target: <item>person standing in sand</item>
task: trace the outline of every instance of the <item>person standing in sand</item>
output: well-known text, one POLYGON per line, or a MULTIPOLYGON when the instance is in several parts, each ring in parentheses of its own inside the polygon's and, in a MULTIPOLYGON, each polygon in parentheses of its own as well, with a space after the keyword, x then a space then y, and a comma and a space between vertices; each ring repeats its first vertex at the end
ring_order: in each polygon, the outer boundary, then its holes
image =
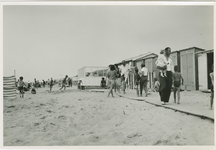
POLYGON ((126 67, 126 63, 123 59, 122 63, 122 67, 120 71, 121 71, 121 78, 122 86, 122 90, 125 95, 126 91, 125 93, 126 85, 126 84, 128 77, 129 70, 127 66, 126 67))
POLYGON ((120 69, 119 69, 117 64, 114 65, 116 72, 116 76, 117 74, 116 78, 115 91, 116 93, 116 89, 120 94, 121 81, 121 78, 120 69))
POLYGON ((22 75, 19 79, 18 88, 20 92, 20 97, 24 98, 22 97, 24 97, 24 86, 26 86, 24 82, 23 83, 23 78, 22 75))
POLYGON ((116 83, 116 75, 117 77, 116 71, 114 65, 110 65, 110 71, 108 71, 107 76, 107 78, 110 80, 108 80, 110 87, 109 93, 108 94, 108 98, 111 93, 112 97, 114 97, 113 93, 113 89, 116 83))
POLYGON ((212 110, 214 97, 214 65, 213 63, 212 68, 213 72, 211 74, 210 72, 211 84, 211 92, 210 105, 210 110, 212 110))
POLYGON ((45 84, 46 84, 44 80, 42 80, 42 84, 45 89, 45 84))
POLYGON ((140 80, 140 76, 138 72, 139 72, 138 68, 136 66, 135 71, 134 77, 135 81, 135 86, 137 94, 138 98, 139 96, 139 90, 140 80))
POLYGON ((171 57, 170 58, 171 49, 170 47, 166 47, 165 50, 164 56, 165 56, 167 63, 167 65, 163 66, 164 67, 159 66, 156 64, 157 69, 162 70, 167 70, 166 75, 168 76, 164 77, 163 77, 159 74, 160 87, 159 88, 159 93, 162 105, 167 104, 169 101, 170 96, 171 92, 172 84, 172 77, 173 65, 171 57))
POLYGON ((35 77, 34 82, 34 87, 37 88, 38 88, 37 81, 35 77))
POLYGON ((142 98, 142 93, 144 88, 146 98, 147 96, 147 92, 148 92, 147 88, 148 76, 148 70, 145 66, 145 63, 143 63, 141 64, 141 68, 140 75, 141 73, 140 84, 140 95, 142 98))
POLYGON ((50 91, 52 91, 52 88, 54 84, 53 81, 53 79, 51 77, 50 84, 50 91))
POLYGON ((179 69, 178 66, 174 66, 174 72, 172 76, 173 76, 173 80, 174 90, 173 95, 174 93, 174 103, 176 103, 176 94, 177 92, 178 100, 177 104, 180 104, 180 95, 181 83, 183 86, 183 78, 180 72, 179 73, 179 69))
POLYGON ((64 86, 64 90, 66 90, 67 78, 69 77, 66 75, 62 82, 62 87, 58 90, 61 90, 64 86))

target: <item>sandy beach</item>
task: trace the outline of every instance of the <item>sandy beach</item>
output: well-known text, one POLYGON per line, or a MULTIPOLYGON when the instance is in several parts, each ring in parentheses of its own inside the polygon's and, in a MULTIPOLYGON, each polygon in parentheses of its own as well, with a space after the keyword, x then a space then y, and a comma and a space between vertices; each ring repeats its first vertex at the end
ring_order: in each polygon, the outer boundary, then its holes
POLYGON ((32 94, 26 91, 24 99, 17 96, 17 99, 11 100, 4 99, 3 108, 3 145, 6 146, 137 146, 159 146, 163 145, 176 146, 183 145, 192 146, 207 145, 211 146, 214 145, 214 122, 210 120, 189 115, 149 104, 145 102, 141 101, 132 100, 115 95, 115 98, 107 97, 107 93, 97 92, 80 91, 74 87, 59 91, 59 87, 55 86, 54 85, 53 92, 49 92, 48 88, 41 88, 37 90, 37 94, 32 94))

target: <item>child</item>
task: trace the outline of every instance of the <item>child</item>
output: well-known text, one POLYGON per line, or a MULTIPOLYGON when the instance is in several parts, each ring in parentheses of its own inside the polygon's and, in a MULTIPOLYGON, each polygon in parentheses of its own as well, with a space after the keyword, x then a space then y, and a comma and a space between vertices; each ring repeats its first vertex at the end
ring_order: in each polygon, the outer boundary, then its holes
POLYGON ((210 106, 210 110, 212 110, 213 103, 214 95, 214 67, 212 64, 212 68, 213 72, 211 74, 210 72, 211 84, 212 82, 211 87, 211 93, 210 106))
POLYGON ((115 97, 113 95, 113 91, 112 91, 116 83, 115 79, 116 81, 116 75, 117 77, 116 71, 114 65, 111 65, 110 67, 110 71, 108 71, 107 76, 108 80, 109 78, 110 90, 108 94, 108 98, 111 93, 112 97, 115 97))
POLYGON ((106 88, 106 82, 104 78, 105 77, 102 77, 101 84, 101 88, 106 88))
POLYGON ((158 78, 154 78, 154 90, 157 92, 159 92, 160 82, 156 79, 158 78))
POLYGON ((180 72, 177 71, 179 70, 178 66, 174 66, 173 80, 174 88, 174 103, 176 103, 176 91, 178 96, 178 100, 177 104, 180 104, 180 89, 181 85, 180 87, 181 83, 181 79, 182 81, 182 86, 183 84, 183 80, 182 76, 180 72))
POLYGON ((138 72, 139 72, 138 68, 135 68, 135 76, 134 74, 135 82, 135 86, 137 94, 138 98, 139 96, 139 90, 140 80, 140 76, 138 72))
POLYGON ((66 89, 67 79, 68 76, 66 75, 62 82, 62 87, 58 90, 61 90, 64 86, 64 91, 66 89))
POLYGON ((24 95, 24 84, 26 86, 24 82, 23 81, 23 77, 22 76, 19 78, 19 82, 18 85, 19 83, 18 88, 20 92, 20 97, 22 97, 23 99, 24 95))
MULTIPOLYGON (((164 50, 161 50, 160 55, 159 55, 157 60, 156 63, 157 66, 163 67, 167 65, 167 62, 164 56, 164 50)), ((162 78, 163 77, 167 77, 166 74, 166 70, 159 70, 159 72, 162 78)))

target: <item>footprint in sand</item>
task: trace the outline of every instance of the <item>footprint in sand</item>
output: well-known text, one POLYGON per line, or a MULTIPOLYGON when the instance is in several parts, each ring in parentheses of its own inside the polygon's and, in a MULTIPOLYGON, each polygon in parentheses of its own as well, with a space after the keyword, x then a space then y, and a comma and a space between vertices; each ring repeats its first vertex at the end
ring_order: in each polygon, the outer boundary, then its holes
POLYGON ((42 123, 34 123, 34 126, 38 126, 42 123))
POLYGON ((47 112, 52 113, 54 111, 50 110, 46 110, 47 112))
POLYGON ((91 136, 90 135, 88 139, 89 141, 90 142, 98 142, 100 138, 98 137, 100 136, 92 135, 91 136))
POLYGON ((11 144, 23 142, 23 140, 15 138, 16 139, 13 139, 9 142, 13 143, 11 144))
POLYGON ((14 108, 16 106, 14 105, 10 105, 5 107, 9 108, 14 108))
POLYGON ((45 116, 44 116, 39 119, 45 119, 47 117, 45 116))
POLYGON ((127 136, 129 138, 137 137, 142 136, 142 134, 137 132, 135 133, 133 133, 127 136))
POLYGON ((58 119, 65 120, 67 119, 67 117, 63 115, 61 116, 59 116, 58 119))

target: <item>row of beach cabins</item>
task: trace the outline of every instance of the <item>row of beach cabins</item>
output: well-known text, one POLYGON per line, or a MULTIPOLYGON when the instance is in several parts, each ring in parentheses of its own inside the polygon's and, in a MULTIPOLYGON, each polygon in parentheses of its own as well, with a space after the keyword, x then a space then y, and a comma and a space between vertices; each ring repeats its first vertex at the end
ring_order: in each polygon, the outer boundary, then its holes
MULTIPOLYGON (((174 65, 178 65, 180 69, 180 71, 184 79, 184 84, 181 88, 183 89, 181 90, 201 90, 205 91, 210 89, 211 82, 209 74, 213 71, 212 66, 214 62, 214 56, 213 49, 211 50, 206 50, 196 47, 192 47, 184 49, 171 52, 171 55, 174 65)), ((149 87, 152 88, 154 82, 154 78, 158 78, 158 70, 155 65, 158 55, 154 53, 148 52, 149 53, 141 54, 141 55, 125 59, 126 64, 130 69, 131 70, 129 74, 128 87, 132 89, 134 88, 134 68, 137 67, 140 71, 141 67, 141 64, 144 62, 149 71, 148 76, 149 83, 149 87)), ((101 67, 84 67, 78 70, 78 80, 82 80, 83 83, 87 86, 93 85, 93 81, 94 82, 100 83, 101 77, 105 76, 106 74, 107 67, 105 68, 101 67), (100 78, 95 78, 98 77, 100 78)), ((122 59, 120 62, 116 63, 120 68, 122 64, 122 59)))

